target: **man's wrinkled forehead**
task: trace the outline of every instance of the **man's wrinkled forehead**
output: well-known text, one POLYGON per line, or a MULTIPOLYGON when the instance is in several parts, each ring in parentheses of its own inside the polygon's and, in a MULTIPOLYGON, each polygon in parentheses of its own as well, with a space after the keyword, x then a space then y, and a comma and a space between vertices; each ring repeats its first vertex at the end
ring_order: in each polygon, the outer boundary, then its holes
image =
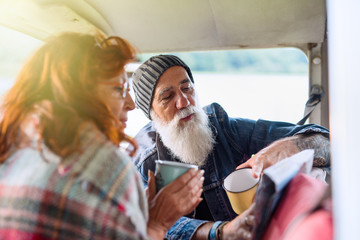
MULTIPOLYGON (((157 95, 161 96, 165 94, 167 92, 173 89, 175 87, 173 86, 165 86, 165 87, 158 89, 159 94, 157 95)), ((183 79, 185 80, 181 80, 178 84, 179 88, 180 87, 185 84, 191 84, 191 83, 190 79, 183 79)))

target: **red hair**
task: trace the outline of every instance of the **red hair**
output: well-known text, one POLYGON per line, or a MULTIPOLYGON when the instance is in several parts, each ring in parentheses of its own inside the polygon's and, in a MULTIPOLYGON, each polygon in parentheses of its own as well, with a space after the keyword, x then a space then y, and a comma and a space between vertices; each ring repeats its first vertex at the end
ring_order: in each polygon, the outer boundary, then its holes
POLYGON ((78 136, 82 125, 86 122, 92 121, 114 144, 119 145, 122 140, 128 141, 136 148, 136 143, 124 134, 121 122, 117 120, 110 110, 109 106, 99 99, 95 93, 95 88, 98 82, 117 76, 124 71, 124 66, 136 57, 136 51, 128 42, 119 37, 106 38, 99 34, 95 36, 91 35, 74 33, 65 33, 50 40, 33 55, 20 72, 14 85, 5 96, 1 107, 2 115, 0 123, 0 162, 4 161, 9 156, 11 148, 19 143, 19 130, 23 121, 34 111, 40 113, 39 129, 41 138, 50 149, 60 156, 65 157, 78 149, 79 145, 78 136))

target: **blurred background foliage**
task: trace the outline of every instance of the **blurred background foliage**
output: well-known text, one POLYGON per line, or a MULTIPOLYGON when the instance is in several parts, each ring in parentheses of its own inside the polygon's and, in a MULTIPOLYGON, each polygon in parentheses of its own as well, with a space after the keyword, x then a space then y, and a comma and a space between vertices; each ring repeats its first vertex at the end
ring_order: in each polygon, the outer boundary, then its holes
MULTIPOLYGON (((232 73, 255 74, 307 74, 308 68, 307 58, 301 50, 293 48, 278 48, 276 49, 260 49, 215 51, 205 52, 194 52, 170 53, 178 56, 186 62, 194 72, 209 72, 232 73)), ((141 62, 156 54, 142 54, 138 56, 141 62)))
MULTIPOLYGON (((305 55, 301 50, 293 48, 279 48, 275 49, 258 49, 234 50, 199 52, 192 52, 170 53, 178 56, 186 62, 194 72, 206 72, 252 74, 307 74, 307 59, 305 55)), ((14 79, 21 67, 28 58, 43 42, 15 31, 0 27, 0 79, 14 79)), ((138 54, 139 61, 143 62, 151 56, 156 54, 138 54)))

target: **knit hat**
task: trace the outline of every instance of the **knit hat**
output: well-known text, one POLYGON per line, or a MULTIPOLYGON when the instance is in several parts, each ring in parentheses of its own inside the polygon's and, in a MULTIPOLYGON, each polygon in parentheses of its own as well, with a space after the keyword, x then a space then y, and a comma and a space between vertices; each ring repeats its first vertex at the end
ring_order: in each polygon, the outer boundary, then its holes
POLYGON ((156 84, 160 77, 165 71, 171 67, 175 66, 179 66, 184 67, 187 72, 189 76, 191 81, 194 82, 192 74, 190 69, 181 59, 176 56, 172 55, 158 55, 152 57, 143 63, 134 73, 132 77, 132 83, 135 95, 135 103, 136 107, 141 109, 150 120, 150 111, 153 98, 153 95, 156 84))

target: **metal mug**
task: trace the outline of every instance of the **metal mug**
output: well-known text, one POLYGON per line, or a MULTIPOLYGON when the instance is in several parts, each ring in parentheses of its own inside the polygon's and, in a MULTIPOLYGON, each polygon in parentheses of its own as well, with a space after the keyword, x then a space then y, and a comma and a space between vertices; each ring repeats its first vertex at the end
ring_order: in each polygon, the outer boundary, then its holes
POLYGON ((256 178, 253 177, 251 168, 242 168, 233 172, 226 177, 223 182, 223 187, 226 192, 232 207, 234 211, 238 214, 240 214, 250 207, 254 199, 255 194, 258 184, 260 180, 260 177, 256 178))

